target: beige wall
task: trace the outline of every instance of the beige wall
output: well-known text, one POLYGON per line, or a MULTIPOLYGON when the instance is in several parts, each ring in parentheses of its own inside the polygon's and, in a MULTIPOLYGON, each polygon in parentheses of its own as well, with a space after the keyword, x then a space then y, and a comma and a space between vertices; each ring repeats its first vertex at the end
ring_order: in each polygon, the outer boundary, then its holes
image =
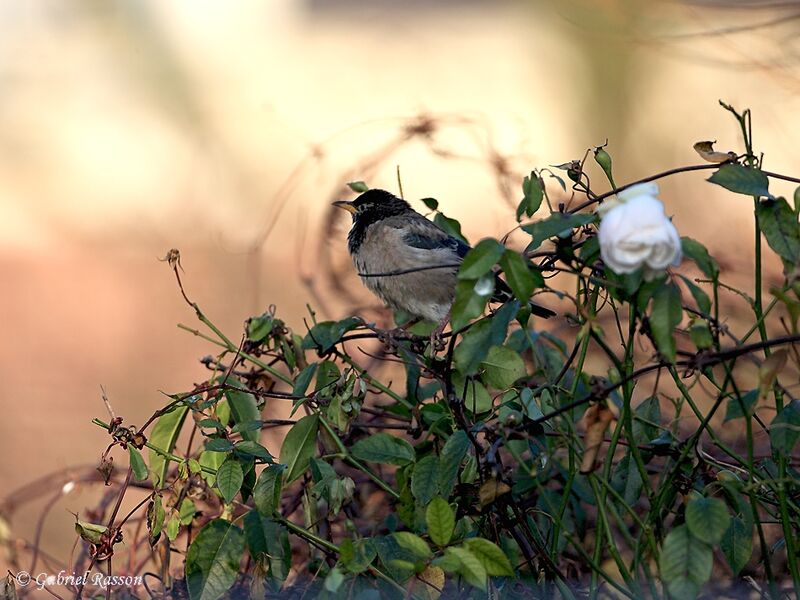
MULTIPOLYGON (((314 273, 322 221, 344 178, 367 179, 371 185, 395 189, 398 164, 407 198, 438 197, 445 212, 460 219, 473 239, 510 230, 514 210, 502 198, 488 159, 493 151, 507 158, 516 197, 519 173, 582 156, 585 149, 609 139, 619 182, 697 161, 691 145, 699 139, 718 139, 720 149, 740 148, 736 126, 716 104, 719 98, 753 109, 756 143, 771 170, 798 173, 800 82, 792 23, 736 33, 688 37, 680 34, 751 25, 781 15, 759 11, 702 10, 670 2, 574 2, 443 5, 439 10, 419 2, 410 10, 320 9, 298 0, 283 2, 4 3, 0 10, 0 405, 0 485, 4 493, 45 473, 95 461, 108 440, 90 421, 93 416, 106 417, 98 386, 105 385, 115 409, 130 423, 139 423, 164 401, 158 390, 181 391, 206 376, 196 359, 212 348, 175 327, 176 322, 195 324, 165 265, 155 260, 173 246, 182 250, 187 290, 221 328, 237 340, 242 320, 274 303, 289 322, 301 329, 305 302, 319 303, 301 283, 297 272, 314 273), (393 145, 409 118, 430 114, 438 127, 434 136, 393 145), (257 262, 251 248, 262 240, 257 262)), ((751 203, 703 182, 704 175, 694 174, 662 182, 663 198, 680 232, 703 240, 721 257, 729 279, 748 272, 751 203)), ((54 554, 64 556, 72 539, 69 513, 87 505, 86 494, 65 498, 44 529, 54 554)), ((345 262, 343 222, 323 252, 345 262)), ((20 512, 14 523, 24 534, 31 531, 36 509, 20 512)), ((341 304, 323 290, 328 316, 342 316, 341 304)), ((776 186, 775 192, 791 194, 790 186, 776 186)))

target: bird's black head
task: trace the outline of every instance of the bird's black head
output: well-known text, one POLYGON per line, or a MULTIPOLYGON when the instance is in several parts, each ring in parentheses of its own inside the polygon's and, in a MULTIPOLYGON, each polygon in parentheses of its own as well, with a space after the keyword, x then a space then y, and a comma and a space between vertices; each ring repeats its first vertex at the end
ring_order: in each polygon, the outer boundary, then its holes
POLYGON ((344 209, 352 213, 354 222, 363 219, 367 219, 373 222, 379 219, 402 214, 412 210, 408 203, 387 191, 378 189, 372 189, 363 193, 352 202, 344 201, 336 201, 333 205, 344 209))
POLYGON ((348 245, 351 253, 357 252, 366 234, 367 228, 371 225, 389 217, 406 214, 414 211, 406 201, 384 190, 372 189, 363 193, 352 202, 344 201, 336 201, 333 205, 344 209, 352 214, 353 226, 348 236, 348 245))

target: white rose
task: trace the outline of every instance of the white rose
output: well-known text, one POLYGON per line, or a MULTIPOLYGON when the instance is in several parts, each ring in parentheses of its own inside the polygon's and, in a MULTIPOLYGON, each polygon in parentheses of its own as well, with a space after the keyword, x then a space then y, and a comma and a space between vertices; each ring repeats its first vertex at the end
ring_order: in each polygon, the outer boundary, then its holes
POLYGON ((658 185, 652 182, 633 186, 619 193, 615 200, 608 201, 598 208, 601 218, 598 235, 602 259, 611 270, 618 274, 630 274, 644 266, 644 279, 649 280, 662 273, 669 266, 677 266, 682 259, 680 238, 675 227, 665 214, 663 205, 657 197, 659 190, 658 185))

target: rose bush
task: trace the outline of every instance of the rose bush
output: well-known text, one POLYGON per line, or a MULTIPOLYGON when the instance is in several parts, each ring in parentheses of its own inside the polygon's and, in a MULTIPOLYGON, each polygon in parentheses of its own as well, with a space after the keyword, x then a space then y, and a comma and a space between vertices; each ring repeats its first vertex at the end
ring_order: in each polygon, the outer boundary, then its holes
POLYGON ((602 218, 598 233, 602 259, 611 270, 620 275, 632 273, 643 267, 645 280, 650 280, 662 272, 669 266, 677 266, 681 260, 681 242, 677 230, 665 213, 663 204, 657 197, 659 189, 657 184, 650 182, 633 186, 617 194, 617 198, 603 204, 598 210, 602 218))
MULTIPOLYGON (((800 371, 800 230, 800 178, 761 170, 761 156, 751 148, 749 115, 724 105, 735 116, 744 136, 744 153, 729 152, 725 164, 690 165, 646 177, 650 180, 703 169, 714 171, 707 181, 754 203, 753 288, 737 289, 701 241, 677 236, 652 183, 619 189, 614 182, 611 157, 601 146, 593 152, 612 189, 592 189, 588 165, 575 159, 558 167, 574 185, 568 201, 566 182, 548 167, 524 177, 516 219, 527 244, 523 253, 487 237, 465 254, 444 350, 431 343, 432 323, 388 330, 392 316, 382 312, 380 325, 363 319, 376 313, 353 294, 353 315, 323 321, 312 311, 295 331, 272 308, 247 320, 239 343, 211 321, 183 286, 179 251, 166 254, 183 299, 205 329, 179 326, 213 345, 215 354, 201 358, 207 377, 164 400, 141 426, 114 414, 104 393, 111 421, 93 420, 111 437, 97 468, 53 473, 0 501, 0 553, 21 576, 33 571, 36 560, 59 563, 33 541, 10 536, 13 511, 27 498, 62 498, 95 485, 105 490, 74 524, 81 545, 66 564, 72 572, 124 578, 147 572, 148 596, 210 600, 241 598, 404 599, 416 600, 621 597, 666 600, 719 597, 800 598, 800 461, 800 401, 795 390, 800 371), (530 317, 529 299, 546 294, 559 301, 559 316, 546 323, 530 317), (485 312, 499 267, 515 298, 485 312), (681 252, 693 264, 653 278, 681 258, 681 252), (583 209, 608 198, 598 215, 583 209), (795 189, 793 206, 780 192, 795 189), (543 174, 559 183, 548 191, 543 174), (762 275, 762 256, 773 264, 762 275), (769 303, 761 281, 770 281, 769 303)), ((59 583, 67 597, 111 597, 112 589, 90 581, 59 583)), ((454 236, 463 237, 459 222, 439 212, 436 199, 424 199, 434 221, 454 236)), ((0 598, 17 597, 16 583, 30 583, 10 573, 0 584, 0 598)), ((331 262, 331 289, 341 292, 356 273, 336 271, 331 262)), ((113 598, 138 597, 133 588, 113 590, 113 598)), ((37 532, 57 503, 49 501, 40 515, 37 532)), ((319 245, 320 266, 330 246, 319 245)), ((323 239, 336 229, 326 221, 323 239)))

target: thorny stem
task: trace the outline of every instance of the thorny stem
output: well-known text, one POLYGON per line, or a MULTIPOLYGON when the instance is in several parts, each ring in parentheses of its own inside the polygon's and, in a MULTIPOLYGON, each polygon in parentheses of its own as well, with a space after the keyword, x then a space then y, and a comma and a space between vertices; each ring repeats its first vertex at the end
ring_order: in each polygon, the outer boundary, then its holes
POLYGON ((382 489, 395 499, 399 499, 399 494, 394 490, 390 486, 353 456, 325 418, 320 417, 320 422, 327 433, 335 443, 339 451, 339 457, 343 460, 364 473, 382 489))
MULTIPOLYGON (((178 264, 171 266, 174 273, 181 293, 184 299, 191 308, 193 308, 198 319, 210 329, 217 337, 221 341, 217 341, 209 338, 197 331, 184 327, 180 327, 221 346, 227 348, 230 352, 235 352, 239 351, 239 345, 235 345, 232 341, 207 318, 200 308, 198 304, 189 299, 184 289, 178 269, 178 264)), ((275 378, 289 385, 293 384, 292 379, 274 368, 256 358, 245 353, 240 354, 249 361, 258 366, 275 378)))
MULTIPOLYGON (((592 298, 592 314, 582 322, 589 328, 568 353, 564 350, 565 361, 554 382, 531 382, 530 387, 550 389, 573 399, 547 414, 507 430, 508 435, 532 438, 527 430, 532 425, 552 424, 556 417, 567 413, 571 416, 560 430, 548 431, 544 435, 569 437, 574 431, 574 411, 589 402, 605 400, 613 391, 621 388, 623 407, 620 422, 612 433, 602 478, 591 474, 587 479, 596 502, 596 544, 593 556, 589 556, 576 538, 567 533, 568 540, 592 569, 593 594, 598 594, 602 578, 622 594, 633 598, 641 595, 639 569, 650 579, 648 558, 642 551, 656 555, 663 519, 652 529, 654 513, 669 514, 674 508, 673 486, 680 466, 695 452, 701 464, 724 464, 702 451, 698 441, 706 431, 716 446, 746 469, 750 479, 742 490, 748 495, 761 542, 766 574, 772 592, 776 591, 776 582, 769 563, 769 549, 758 511, 783 523, 789 567, 797 591, 799 578, 791 529, 791 518, 799 509, 786 493, 786 485, 792 481, 786 474, 787 457, 780 456, 778 477, 761 475, 763 468, 755 465, 751 416, 746 414, 747 457, 741 457, 723 443, 709 425, 731 386, 740 398, 731 372, 738 357, 761 351, 768 357, 771 348, 800 341, 800 335, 790 335, 771 339, 767 338, 765 318, 777 301, 763 308, 760 226, 756 218, 755 297, 751 303, 757 319, 753 329, 760 333, 761 342, 722 349, 719 340, 726 333, 719 321, 718 290, 722 284, 713 279, 715 336, 713 349, 693 354, 683 352, 684 359, 671 363, 660 359, 636 369, 634 362, 634 336, 638 316, 631 304, 627 336, 623 335, 624 355, 620 360, 600 337, 590 332, 600 285, 609 284, 593 274, 584 280, 595 285, 592 298), (645 467, 640 450, 653 450, 646 445, 638 445, 634 439, 632 405, 634 384, 642 375, 667 368, 680 394, 675 404, 687 403, 701 425, 682 445, 672 445, 661 483, 668 489, 662 493, 650 488, 650 478, 660 468, 650 463, 645 467), (645 485, 652 510, 648 518, 639 517, 636 506, 629 506, 610 482, 611 467, 617 445, 625 445, 645 485), (594 389, 580 399, 574 399, 585 380, 581 379, 589 345, 593 339, 619 370, 620 380, 594 389), (719 391, 716 401, 704 415, 679 377, 678 366, 697 376, 698 383, 704 375, 719 391), (611 576, 602 560, 604 551, 611 557, 623 580, 611 576), (627 544, 634 553, 631 564, 626 564, 625 554, 616 548, 617 541, 627 544), (725 381, 720 384, 714 380, 712 366, 721 365, 726 371, 725 381), (639 532, 628 531, 627 519, 639 532)), ((558 544, 576 482, 575 461, 578 435, 567 442, 569 471, 563 479, 563 497, 552 517, 554 527, 546 534, 540 532, 529 513, 517 506, 519 495, 504 499, 514 512, 494 511, 510 523, 500 522, 500 529, 510 531, 531 565, 532 549, 536 549, 549 574, 557 574, 556 583, 567 597, 571 595, 563 580, 557 562, 560 551, 558 544), (552 550, 545 550, 550 534, 552 538, 552 550), (518 522, 518 527, 508 518, 512 513, 518 522)), ((481 479, 491 467, 499 472, 504 466, 498 449, 503 436, 473 414, 468 422, 459 393, 452 384, 454 349, 459 336, 466 328, 451 335, 443 367, 422 366, 441 380, 456 427, 466 432, 475 448, 481 479), (485 440, 492 441, 492 449, 486 453, 485 440)), ((257 366, 276 380, 288 385, 293 385, 293 379, 262 360, 257 350, 253 355, 243 351, 244 343, 236 345, 217 328, 188 297, 184 290, 177 267, 172 265, 183 298, 213 335, 182 325, 178 326, 224 349, 216 365, 229 353, 236 353, 220 385, 207 387, 175 400, 152 416, 139 431, 144 430, 156 419, 187 399, 200 393, 240 388, 227 384, 228 375, 246 376, 245 371, 233 371, 241 359, 257 366)), ((718 169, 720 164, 703 164, 672 169, 616 188, 603 194, 592 193, 588 179, 583 172, 576 188, 590 199, 568 212, 577 212, 633 185, 684 172, 718 169)), ((393 487, 352 456, 344 442, 325 418, 320 418, 323 429, 333 440, 339 452, 322 457, 328 460, 337 458, 363 472, 384 492, 396 500, 400 495, 393 487)), ((411 429, 419 415, 421 406, 405 398, 356 365, 343 349, 330 353, 354 369, 375 388, 412 413, 413 418, 409 424, 395 425, 399 429, 411 429)), ((339 552, 332 535, 327 540, 277 514, 273 517, 292 533, 324 551, 332 564, 339 552)), ((130 484, 132 471, 130 467, 109 520, 109 529, 122 527, 147 501, 146 497, 120 521, 116 521, 123 497, 130 484)), ((752 151, 749 111, 739 117, 746 140, 748 166, 760 166, 752 151)), ((548 259, 545 270, 571 272, 589 266, 574 262, 568 263, 569 270, 555 266, 556 252, 533 253, 548 259)), ((258 390, 244 390, 255 395, 296 400, 304 398, 287 393, 258 390)), ((388 582, 400 592, 408 592, 376 567, 368 567, 373 575, 388 582)), ((479 527, 497 533, 498 519, 484 515, 479 527)), ((154 452, 177 463, 185 463, 186 459, 147 444, 154 452)), ((777 410, 783 407, 783 388, 776 383, 774 390, 777 410)), ((347 336, 341 341, 377 336, 374 332, 347 336)), ((294 421, 272 419, 260 424, 292 425, 294 421)), ((364 275, 368 277, 394 275, 423 269, 364 275)), ((770 177, 799 182, 796 178, 765 172, 770 177)), ((358 426, 388 428, 383 424, 357 423, 358 426)), ((452 268, 458 265, 433 265, 424 269, 452 268)), ((520 452, 508 450, 521 462, 520 452)), ((650 593, 656 597, 659 593, 651 584, 650 593)), ((429 443, 428 433, 418 447, 429 443)), ((107 429, 107 425, 96 418, 95 423, 107 429)), ((214 469, 203 467, 207 473, 216 473, 214 469)), ((441 442, 432 436, 434 446, 441 442)), ((446 428, 452 426, 447 415, 446 428)))

